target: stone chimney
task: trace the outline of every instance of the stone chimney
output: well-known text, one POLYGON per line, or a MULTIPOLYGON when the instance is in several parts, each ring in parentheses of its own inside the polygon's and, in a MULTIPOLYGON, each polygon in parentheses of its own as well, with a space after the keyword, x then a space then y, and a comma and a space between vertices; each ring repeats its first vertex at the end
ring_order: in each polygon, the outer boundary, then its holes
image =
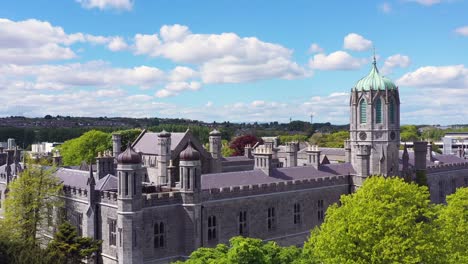
POLYGON ((345 157, 345 162, 350 163, 351 163, 351 144, 349 139, 348 139, 344 141, 345 157))
POLYGON ((254 149, 253 154, 255 162, 254 165, 254 169, 261 169, 265 174, 270 175, 271 175, 272 169, 272 149, 267 146, 263 145, 260 145, 254 149))
POLYGON ((416 171, 421 170, 426 170, 427 162, 427 152, 428 148, 427 146, 427 142, 421 141, 419 142, 414 142, 414 147, 413 145, 414 153, 414 166, 416 171))
POLYGON ((222 133, 215 129, 209 133, 209 151, 211 155, 211 171, 215 173, 221 172, 222 170, 222 145, 221 134, 222 133))
POLYGON ((457 151, 457 155, 459 158, 463 158, 464 154, 463 156, 464 152, 463 154, 463 149, 460 147, 458 147, 457 151))
POLYGON ((314 167, 318 169, 320 165, 321 161, 321 151, 320 151, 318 146, 316 145, 310 145, 306 151, 308 159, 307 162, 308 165, 312 165, 314 167))
POLYGON ((171 159, 167 168, 167 187, 171 187, 169 188, 175 187, 176 182, 175 178, 176 174, 176 166, 173 165, 173 160, 171 159))
POLYGON ((286 156, 285 167, 296 167, 297 165, 297 159, 298 147, 298 143, 296 142, 288 142, 284 145, 286 146, 285 153, 286 151, 286 156))
POLYGON ((427 156, 426 158, 427 160, 432 162, 433 161, 434 161, 432 154, 432 146, 431 142, 427 142, 427 156))
POLYGON ((61 156, 59 151, 55 151, 52 158, 53 164, 54 166, 58 167, 62 165, 62 156, 61 156))
POLYGON ((252 146, 250 144, 246 144, 244 148, 244 156, 248 158, 253 158, 252 153, 252 146))
POLYGON ((111 154, 110 151, 106 151, 103 153, 98 153, 98 157, 96 159, 96 164, 97 176, 96 181, 104 177, 108 174, 110 174, 115 175, 114 164, 114 158, 111 154))
POLYGON ((118 156, 121 152, 121 134, 115 133, 112 134, 113 152, 113 157, 115 158, 119 157, 118 156))

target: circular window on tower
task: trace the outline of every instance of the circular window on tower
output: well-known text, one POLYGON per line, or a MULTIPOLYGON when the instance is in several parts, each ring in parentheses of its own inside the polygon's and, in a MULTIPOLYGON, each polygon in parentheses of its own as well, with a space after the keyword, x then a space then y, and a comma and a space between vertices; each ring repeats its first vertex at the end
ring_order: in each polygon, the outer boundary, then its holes
POLYGON ((363 131, 359 133, 359 138, 362 140, 366 140, 367 136, 367 134, 363 131))
POLYGON ((390 134, 390 139, 393 140, 396 138, 396 134, 393 130, 390 134))

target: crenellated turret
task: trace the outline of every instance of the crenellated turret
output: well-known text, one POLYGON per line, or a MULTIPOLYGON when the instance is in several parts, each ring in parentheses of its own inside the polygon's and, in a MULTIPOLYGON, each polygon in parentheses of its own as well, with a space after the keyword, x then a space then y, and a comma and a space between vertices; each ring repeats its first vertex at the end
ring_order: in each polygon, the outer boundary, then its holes
POLYGON ((159 154, 157 157, 157 166, 158 184, 161 185, 166 185, 167 183, 167 167, 171 158, 171 133, 167 132, 164 130, 158 134, 157 143, 158 150, 159 154))
POLYGON ((271 175, 272 169, 273 169, 272 158, 273 154, 272 152, 272 148, 269 146, 264 145, 260 145, 255 148, 253 152, 254 161, 254 169, 259 169, 263 171, 266 175, 271 175))

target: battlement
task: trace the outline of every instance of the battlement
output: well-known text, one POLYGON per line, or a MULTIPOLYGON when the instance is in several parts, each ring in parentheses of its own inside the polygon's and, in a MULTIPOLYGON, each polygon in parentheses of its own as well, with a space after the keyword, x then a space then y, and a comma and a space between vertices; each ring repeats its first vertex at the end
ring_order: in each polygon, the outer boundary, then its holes
POLYGON ((80 188, 73 186, 64 185, 63 188, 63 190, 64 196, 83 200, 87 200, 88 198, 88 190, 86 189, 80 188))
POLYGON ((118 195, 117 192, 105 191, 99 191, 99 193, 100 201, 104 203, 115 204, 117 204, 117 199, 118 195))
POLYGON ((286 181, 277 182, 265 184, 260 184, 236 186, 208 189, 202 191, 202 200, 212 200, 228 198, 241 197, 253 195, 273 193, 279 193, 288 191, 326 187, 338 185, 349 184, 349 176, 338 175, 340 176, 325 177, 309 179, 305 179, 286 181))
POLYGON ((144 194, 143 197, 143 207, 147 207, 163 205, 179 203, 183 202, 182 201, 182 197, 180 192, 157 192, 159 193, 154 193, 144 194))
POLYGON ((453 170, 468 169, 468 162, 462 162, 460 163, 442 164, 427 166, 427 173, 432 173, 443 172, 453 170))

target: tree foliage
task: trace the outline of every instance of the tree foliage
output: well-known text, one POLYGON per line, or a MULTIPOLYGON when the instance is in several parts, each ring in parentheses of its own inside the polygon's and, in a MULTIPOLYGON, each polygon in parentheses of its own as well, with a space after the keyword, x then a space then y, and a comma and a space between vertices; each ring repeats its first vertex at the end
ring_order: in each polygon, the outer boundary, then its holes
POLYGON ((339 148, 343 148, 344 146, 344 141, 348 139, 349 139, 349 132, 347 131, 339 131, 330 134, 326 134, 318 133, 313 134, 309 140, 310 143, 322 147, 339 148))
POLYGON ((341 197, 341 205, 333 205, 327 210, 325 222, 321 225, 317 231, 312 233, 310 240, 305 244, 304 249, 310 255, 324 263, 444 263, 434 224, 436 213, 435 207, 430 204, 428 188, 406 183, 400 178, 386 178, 375 176, 367 179, 362 187, 355 193, 341 197))
POLYGON ((242 135, 244 136, 240 136, 233 139, 230 144, 230 148, 234 150, 234 152, 233 156, 240 156, 244 155, 244 149, 247 144, 249 144, 253 146, 258 142, 263 143, 262 140, 253 135, 242 135))
POLYGON ((85 133, 81 136, 77 138, 70 140, 64 142, 59 148, 59 150, 62 156, 63 164, 66 165, 79 165, 83 161, 89 162, 88 164, 93 162, 98 153, 107 150, 111 149, 111 134, 100 131, 92 130, 85 133))
POLYGON ((266 243, 259 239, 240 237, 234 237, 229 241, 229 245, 219 244, 214 248, 199 248, 191 254, 189 259, 185 262, 179 262, 177 263, 198 264, 216 264, 220 263, 225 264, 282 264, 299 263, 301 251, 299 248, 293 246, 289 247, 280 247, 274 242, 268 242, 266 243))
POLYGON ((401 130, 400 135, 401 141, 408 142, 416 141, 420 139, 420 135, 416 126, 412 125, 404 125, 400 127, 401 130))
POLYGON ((58 229, 54 236, 53 240, 48 244, 47 249, 48 256, 54 263, 67 264, 80 264, 83 260, 87 260, 99 249, 101 242, 88 237, 84 237, 78 236, 76 227, 67 222, 65 222, 58 226, 58 229))
POLYGON ((468 188, 458 188, 456 192, 446 198, 447 202, 447 206, 442 206, 440 211, 438 220, 437 221, 440 232, 440 237, 443 241, 444 249, 446 249, 447 259, 447 263, 468 263, 468 188))
POLYGON ((297 134, 293 134, 295 135, 281 135, 280 134, 279 139, 281 143, 292 142, 303 142, 307 141, 307 135, 297 134))
POLYGON ((48 218, 48 209, 61 206, 62 202, 56 197, 62 189, 62 185, 57 177, 53 174, 54 168, 47 169, 41 166, 36 166, 28 164, 26 169, 9 185, 9 191, 5 202, 4 225, 9 231, 12 239, 18 239, 22 241, 27 245, 36 246, 38 243, 37 239, 39 236, 40 225, 48 218))

